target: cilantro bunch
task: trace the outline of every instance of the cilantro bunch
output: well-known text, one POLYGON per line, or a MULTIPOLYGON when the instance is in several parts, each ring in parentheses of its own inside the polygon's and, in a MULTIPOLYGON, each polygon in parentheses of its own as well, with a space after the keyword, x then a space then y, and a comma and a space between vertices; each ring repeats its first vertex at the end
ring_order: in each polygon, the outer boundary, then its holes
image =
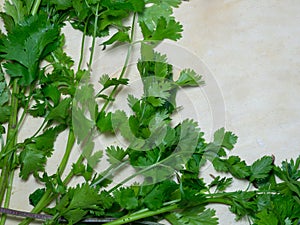
POLYGON ((248 165, 241 157, 230 154, 238 137, 222 127, 215 132, 213 142, 206 141, 197 121, 187 118, 175 124, 173 117, 177 109, 176 98, 179 88, 196 87, 204 83, 201 76, 189 68, 183 69, 176 77, 173 65, 169 64, 166 56, 156 51, 156 47, 165 39, 176 41, 181 38, 182 26, 173 16, 173 10, 181 4, 181 0, 74 0, 70 1, 44 0, 5 0, 4 11, 0 14, 5 28, 0 34, 0 136, 1 143, 0 162, 1 173, 0 180, 1 224, 5 224, 7 214, 28 217, 19 224, 29 224, 34 218, 44 220, 42 224, 86 224, 90 223, 105 224, 159 224, 163 219, 172 224, 219 224, 212 204, 225 204, 238 220, 246 217, 250 224, 261 225, 295 225, 300 223, 300 157, 282 162, 281 166, 275 165, 273 156, 265 156, 248 165), (128 51, 118 78, 108 74, 101 75, 94 73, 94 55, 98 48, 96 41, 101 42, 102 51, 125 43, 128 51), (142 96, 128 95, 127 100, 130 112, 112 109, 120 89, 125 88, 131 81, 127 73, 133 46, 139 44, 140 58, 136 66, 142 83, 142 96), (33 191, 28 200, 33 207, 31 213, 9 209, 15 172, 27 183, 30 176, 45 187, 33 191), (65 35, 62 30, 68 24, 82 33, 79 60, 75 61, 65 50, 65 35), (51 174, 47 169, 47 162, 54 152, 63 150, 55 148, 56 140, 64 132, 68 133, 64 151, 55 173, 51 174), (39 119, 41 126, 33 133, 20 142, 19 133, 27 123, 26 117, 39 119), (116 145, 114 141, 104 150, 95 150, 99 136, 116 140, 121 137, 127 145, 116 145), (200 171, 205 164, 211 164, 216 171, 209 182, 205 182, 200 171), (243 180, 249 184, 247 190, 232 190, 230 186, 234 179, 243 180), (128 167, 135 171, 117 182, 115 176, 128 167), (76 146, 80 147, 80 153, 76 161, 70 161, 70 155, 76 146), (86 50, 85 45, 88 38, 92 40, 90 48, 86 50), (100 81, 98 86, 91 84, 95 77, 100 81), (81 182, 71 185, 76 178, 81 178, 81 182), (141 39, 136 38, 137 31, 141 31, 141 39), (66 169, 68 164, 72 165, 70 170, 66 169))

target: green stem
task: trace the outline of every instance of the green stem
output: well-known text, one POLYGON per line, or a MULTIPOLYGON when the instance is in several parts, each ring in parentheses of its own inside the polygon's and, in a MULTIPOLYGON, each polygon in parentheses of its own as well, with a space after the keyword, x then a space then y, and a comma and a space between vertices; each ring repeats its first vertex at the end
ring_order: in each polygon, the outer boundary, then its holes
POLYGON ((100 179, 96 180, 95 179, 91 185, 92 187, 96 187, 95 186, 111 176, 112 176, 113 172, 114 173, 124 166, 129 162, 126 161, 121 163, 118 166, 114 165, 109 166, 106 170, 101 173, 101 175, 100 179))
MULTIPOLYGON (((14 152, 13 150, 10 154, 6 154, 8 150, 10 153, 10 149, 13 149, 15 145, 17 140, 18 110, 18 99, 16 95, 19 93, 19 86, 17 82, 17 78, 13 82, 11 101, 11 113, 8 126, 7 141, 8 144, 4 150, 5 157, 3 158, 3 162, 0 180, 0 205, 2 205, 4 198, 4 197, 6 193, 5 205, 8 206, 9 200, 7 200, 11 195, 11 191, 12 179, 10 176, 12 169, 13 171, 14 152)), ((0 224, 4 224, 5 222, 6 217, 5 216, 1 218, 1 220, 0 224)))
POLYGON ((87 24, 89 23, 86 23, 84 27, 84 31, 82 35, 81 46, 80 53, 80 57, 77 69, 77 71, 79 71, 82 65, 84 54, 84 49, 86 36, 87 24))
MULTIPOLYGON (((57 196, 57 194, 52 193, 52 190, 48 188, 38 203, 31 211, 33 213, 39 213, 54 200, 57 196)), ((68 175, 66 177, 63 182, 64 185, 67 185, 70 181, 74 175, 72 171, 70 171, 68 175)), ((23 220, 19 225, 27 225, 34 220, 31 218, 27 218, 23 220)), ((83 157, 81 156, 80 156, 76 163, 79 163, 83 161, 83 157)))
MULTIPOLYGON (((9 181, 6 193, 6 196, 4 204, 4 208, 9 208, 10 201, 11 197, 12 189, 14 177, 14 172, 15 172, 13 169, 12 171, 9 175, 9 181)), ((0 225, 4 225, 6 220, 6 216, 4 213, 1 217, 0 225)))
POLYGON ((146 211, 139 213, 130 214, 115 220, 111 222, 106 223, 103 225, 119 225, 128 223, 139 220, 141 219, 150 217, 168 212, 174 211, 174 210, 178 209, 178 204, 173 204, 154 211, 146 211))
POLYGON ((75 138, 73 129, 71 128, 70 127, 68 138, 66 149, 64 155, 58 168, 58 170, 57 174, 61 177, 65 169, 67 164, 73 147, 75 142, 75 138))
POLYGON ((99 4, 98 2, 95 15, 94 28, 92 42, 90 57, 88 65, 88 73, 90 74, 92 67, 93 58, 95 49, 95 45, 97 36, 97 32, 99 16, 99 4))
POLYGON ((31 11, 31 14, 34 15, 36 14, 40 5, 41 1, 42 0, 36 0, 31 11))
MULTIPOLYGON (((53 198, 51 198, 52 191, 50 190, 52 189, 47 189, 46 191, 38 203, 31 211, 33 213, 38 213, 42 211, 45 207, 51 203, 53 198)), ((19 225, 27 225, 33 221, 35 219, 29 218, 27 218, 23 220, 19 225)))
MULTIPOLYGON (((130 40, 130 44, 128 48, 126 58, 124 64, 122 68, 121 75, 120 73, 119 79, 123 78, 127 69, 131 53, 132 49, 132 45, 134 37, 135 27, 136 14, 134 14, 132 23, 132 27, 130 40)), ((104 112, 110 102, 111 102, 110 99, 114 99, 113 98, 115 95, 119 86, 120 85, 115 85, 113 89, 108 98, 109 100, 106 101, 100 111, 100 113, 104 112)))

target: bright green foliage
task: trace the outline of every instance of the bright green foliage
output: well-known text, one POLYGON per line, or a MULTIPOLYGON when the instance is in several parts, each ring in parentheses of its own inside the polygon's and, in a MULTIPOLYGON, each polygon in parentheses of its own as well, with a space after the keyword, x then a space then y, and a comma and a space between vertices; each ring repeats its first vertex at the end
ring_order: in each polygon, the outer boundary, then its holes
POLYGON ((61 127, 57 127, 48 129, 42 134, 31 139, 26 140, 22 145, 23 150, 20 154, 19 159, 20 163, 21 161, 20 176, 23 179, 28 179, 29 175, 33 173, 35 176, 40 171, 44 171, 44 167, 46 163, 46 158, 51 156, 53 151, 54 143, 58 135, 64 128, 63 126, 61 127))
MULTIPOLYGON (((8 121, 10 113, 10 108, 8 104, 9 100, 9 94, 10 96, 9 90, 6 83, 4 75, 1 68, 0 75, 0 124, 2 124, 8 121)), ((0 129, 0 134, 6 133, 4 127, 1 126, 0 129)))
POLYGON ((47 19, 47 15, 42 14, 40 15, 33 16, 19 23, 18 26, 15 26, 11 33, 8 34, 6 38, 2 40, 2 44, 0 46, 1 57, 7 60, 12 60, 12 62, 7 63, 4 65, 6 69, 8 74, 12 77, 20 77, 19 82, 20 85, 29 86, 38 76, 38 72, 39 64, 41 60, 57 47, 58 38, 59 32, 59 28, 55 25, 50 24, 47 19))
POLYGON ((114 191, 114 196, 116 200, 121 207, 127 209, 127 210, 131 210, 136 209, 139 205, 138 199, 136 195, 136 194, 133 189, 129 188, 122 188, 115 192, 114 191))
MULTIPOLYGON (((57 225, 64 219, 70 225, 85 224, 84 219, 115 218, 110 224, 138 223, 151 224, 167 219, 171 224, 217 225, 218 221, 214 210, 208 208, 211 203, 225 204, 238 220, 246 217, 255 225, 272 224, 297 225, 300 221, 300 157, 283 162, 281 167, 274 165, 274 157, 264 156, 250 164, 231 152, 237 141, 237 136, 221 127, 215 132, 212 143, 206 141, 197 121, 187 118, 175 122, 173 118, 176 107, 176 96, 181 88, 204 85, 203 77, 189 67, 181 71, 177 80, 173 79, 173 66, 168 61, 167 56, 156 51, 156 46, 165 39, 176 41, 181 38, 182 26, 173 16, 173 9, 180 5, 181 0, 43 0, 12 0, 5 3, 5 11, 0 14, 6 30, 0 34, 0 134, 5 133, 5 128, 9 127, 6 142, 1 136, 0 169, 0 204, 5 207, 11 195, 12 180, 8 179, 12 170, 19 169, 23 182, 30 182, 30 175, 43 186, 28 196, 34 212, 42 212, 54 216, 44 224, 57 225), (94 70, 94 55, 98 45, 111 48, 118 46, 118 42, 127 43, 128 54, 124 59, 124 65, 119 76, 105 74, 97 78, 94 70), (121 109, 114 104, 121 87, 126 88, 131 81, 127 75, 133 43, 140 43, 140 59, 136 65, 142 84, 142 95, 138 97, 129 94, 127 98, 129 109, 121 109), (66 53, 66 40, 60 29, 67 23, 83 32, 78 62, 66 53), (29 123, 30 116, 42 121, 40 127, 20 143, 18 136, 20 130, 29 123), (63 155, 53 175, 48 171, 47 162, 55 149, 63 155), (249 183, 248 189, 228 191, 236 178, 249 183), (213 165, 212 179, 207 181, 201 177, 206 171, 203 166, 209 163, 213 165), (64 131, 68 132, 68 137, 65 141, 65 150, 55 143, 58 137, 64 131), (121 179, 117 176, 124 167, 136 171, 121 179), (89 81, 98 79, 101 86, 98 90, 89 81), (92 37, 91 47, 87 48, 86 36, 92 37), (76 142, 79 152, 71 153, 76 142), (140 27, 141 35, 136 35, 136 25, 140 27), (70 153, 79 159, 71 162, 70 153), (97 149, 98 139, 103 149, 97 149), (135 36, 141 36, 142 40, 136 40, 135 36), (140 183, 128 184, 140 179, 140 183), (71 187, 70 181, 78 183, 71 187)), ((28 218, 21 225, 29 224, 28 218)), ((4 214, 0 222, 4 224, 4 214)))
POLYGON ((190 69, 186 69, 181 71, 179 78, 176 82, 179 86, 199 86, 204 84, 204 80, 203 82, 202 77, 203 76, 197 75, 195 71, 190 69))
POLYGON ((265 156, 260 159, 259 159, 252 164, 250 169, 252 174, 251 173, 250 180, 250 181, 254 181, 256 179, 262 179, 267 177, 273 166, 273 161, 272 157, 268 156, 265 156))
POLYGON ((98 192, 96 189, 91 187, 87 184, 84 184, 80 186, 78 185, 74 188, 70 188, 66 194, 62 197, 59 203, 55 206, 55 210, 62 216, 63 216, 69 221, 73 224, 83 219, 83 218, 88 212, 88 210, 93 210, 97 211, 101 210, 101 206, 98 206, 99 203, 103 198, 98 192))
POLYGON ((218 224, 218 220, 215 216, 215 210, 209 209, 207 209, 200 213, 196 213, 198 212, 194 210, 189 211, 185 211, 182 213, 174 213, 174 217, 175 216, 177 221, 172 220, 172 224, 175 225, 191 224, 192 225, 216 225, 218 224))

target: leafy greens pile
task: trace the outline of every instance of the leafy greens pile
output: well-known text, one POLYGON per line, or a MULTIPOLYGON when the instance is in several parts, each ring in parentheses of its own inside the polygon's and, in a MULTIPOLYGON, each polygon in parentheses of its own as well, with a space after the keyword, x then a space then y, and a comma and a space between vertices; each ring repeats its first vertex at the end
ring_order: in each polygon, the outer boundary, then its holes
MULTIPOLYGON (((282 162, 281 166, 275 166, 273 156, 264 156, 249 165, 239 157, 227 153, 234 148, 237 138, 234 134, 222 128, 216 131, 212 142, 207 142, 196 121, 186 119, 177 124, 173 123, 172 116, 176 110, 176 95, 179 88, 203 85, 202 77, 190 69, 183 69, 176 80, 173 76, 173 66, 168 63, 167 56, 156 51, 155 47, 166 38, 175 41, 181 38, 182 26, 173 16, 173 8, 180 6, 181 0, 13 0, 5 2, 1 16, 5 29, 0 35, 0 126, 1 142, 0 165, 1 170, 0 185, 1 210, 9 208, 15 171, 24 182, 31 176, 44 185, 29 196, 30 203, 33 207, 31 215, 45 214, 53 215, 45 220, 43 224, 84 224, 88 223, 123 224, 129 223, 144 224, 157 224, 164 219, 173 224, 219 224, 214 209, 207 207, 212 203, 226 204, 235 215, 237 220, 247 218, 251 224, 260 225, 295 225, 300 223, 300 158, 282 162), (128 52, 118 78, 105 74, 98 78, 102 88, 96 89, 90 82, 91 76, 98 76, 92 71, 96 40, 100 40, 104 51, 107 46, 113 47, 120 42, 128 44, 128 52), (141 56, 137 66, 143 86, 143 95, 139 98, 129 94, 127 101, 132 113, 110 109, 121 87, 125 88, 131 81, 125 77, 132 47, 136 43, 140 44, 141 56), (82 32, 80 60, 76 62, 64 51, 65 39, 62 28, 67 24, 82 32), (46 168, 47 160, 53 155, 56 139, 63 132, 69 132, 63 156, 55 174, 49 174, 46 168), (103 151, 94 151, 95 141, 99 135, 122 136, 129 144, 125 147, 111 145, 103 151), (26 126, 25 117, 34 117, 43 121, 35 133, 19 142, 18 135, 22 127, 26 126), (199 170, 207 163, 211 163, 219 176, 212 176, 211 183, 205 183, 199 170), (117 183, 113 183, 113 176, 129 165, 136 171, 117 183), (234 178, 249 182, 247 190, 228 191, 234 178), (76 143, 81 146, 81 152, 76 162, 69 162, 70 155, 76 143), (106 159, 110 164, 99 173, 97 166, 106 159), (83 182, 74 186, 69 183, 76 177, 81 177, 83 182), (142 35, 141 41, 134 38, 138 25, 142 35), (86 40, 91 37, 92 42, 88 52, 85 48, 86 40), (137 177, 143 177, 142 182, 127 183, 137 177), (70 171, 66 170, 67 163, 73 163, 70 171), (87 55, 89 59, 86 66, 83 57, 87 55)), ((5 224, 7 215, 2 210, 1 225, 5 224)), ((26 218, 20 224, 28 224, 34 219, 26 218)))

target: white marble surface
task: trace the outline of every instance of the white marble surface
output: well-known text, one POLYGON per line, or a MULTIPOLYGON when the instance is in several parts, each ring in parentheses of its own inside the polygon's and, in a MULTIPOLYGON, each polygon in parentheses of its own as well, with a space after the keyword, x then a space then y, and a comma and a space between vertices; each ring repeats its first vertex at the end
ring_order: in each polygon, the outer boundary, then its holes
MULTIPOLYGON (((239 136, 239 141, 233 153, 239 155, 250 163, 265 154, 274 154, 277 163, 287 158, 299 156, 300 140, 300 73, 300 1, 296 0, 261 0, 190 0, 190 2, 184 2, 180 8, 176 10, 176 16, 182 23, 184 27, 183 39, 179 41, 176 45, 195 55, 205 65, 209 76, 214 78, 223 97, 220 105, 224 104, 225 114, 218 114, 227 129, 231 130, 239 136)), ((29 208, 27 201, 27 196, 35 185, 34 182, 25 184, 16 179, 13 198, 12 207, 25 210, 29 208)), ((217 104, 207 101, 204 104, 191 98, 192 109, 204 108, 203 115, 209 115, 217 104)), ((236 223, 225 208, 219 207, 220 225, 237 224, 249 224, 245 222, 236 223)), ((202 122, 209 134, 214 121, 206 123, 202 122)), ((79 40, 73 35, 72 40, 74 45, 79 40)), ((201 114, 196 116, 201 120, 205 120, 201 114)), ((8 224, 15 224, 11 220, 8 224)))

